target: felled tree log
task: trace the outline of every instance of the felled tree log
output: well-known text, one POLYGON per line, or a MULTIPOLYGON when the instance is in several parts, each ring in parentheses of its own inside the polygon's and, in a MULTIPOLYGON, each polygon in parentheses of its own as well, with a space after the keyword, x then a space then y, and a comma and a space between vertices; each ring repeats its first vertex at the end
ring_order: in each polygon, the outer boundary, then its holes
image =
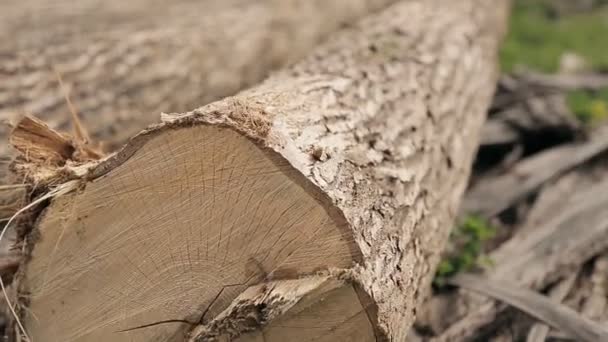
MULTIPOLYGON (((14 170, 27 170, 31 182, 60 184, 58 194, 39 219, 29 243, 31 254, 19 282, 25 309, 22 313, 27 333, 37 341, 206 341, 211 340, 264 341, 404 341, 419 304, 427 291, 467 181, 480 130, 497 79, 496 52, 503 30, 509 1, 461 0, 412 0, 399 3, 335 35, 306 58, 248 91, 184 114, 163 115, 163 122, 133 137, 121 151, 101 161, 82 164, 74 161, 41 166, 24 154, 14 170), (43 168, 44 174, 35 174, 36 167, 43 168)), ((28 142, 18 139, 22 151, 28 142)))
MULTIPOLYGON (((18 3, 0 2, 0 119, 13 118, 24 113, 37 115, 55 127, 66 128, 71 118, 55 70, 62 75, 73 101, 94 137, 120 144, 147 125, 157 121, 161 112, 183 112, 232 94, 246 86, 260 81, 269 70, 301 57, 329 33, 363 15, 386 6, 395 0, 205 0, 201 1, 181 0, 168 2, 159 0, 59 1, 23 0, 18 3)), ((7 152, 4 143, 0 148, 1 155, 7 152)))

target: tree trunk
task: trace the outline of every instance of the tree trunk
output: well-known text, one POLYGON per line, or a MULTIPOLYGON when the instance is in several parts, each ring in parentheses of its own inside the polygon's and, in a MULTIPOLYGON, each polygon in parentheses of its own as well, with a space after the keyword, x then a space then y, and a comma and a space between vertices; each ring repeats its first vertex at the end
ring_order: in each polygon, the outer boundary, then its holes
MULTIPOLYGON (((121 151, 99 162, 57 164, 55 172, 25 155, 16 167, 40 183, 63 183, 56 196, 37 222, 34 238, 27 239, 32 254, 19 283, 28 310, 22 310, 27 333, 37 341, 184 341, 232 340, 243 341, 404 341, 419 304, 426 293, 466 185, 481 126, 497 80, 496 53, 503 31, 509 1, 463 0, 412 0, 402 2, 337 34, 303 60, 248 91, 184 114, 163 115, 163 122, 133 137, 121 151), (34 167, 45 171, 36 175, 34 167)), ((52 156, 65 152, 64 145, 56 143, 35 150, 39 153, 61 146, 52 156)), ((13 136, 23 137, 18 126, 13 136)))
MULTIPOLYGON (((53 126, 65 129, 69 123, 69 112, 54 69, 61 74, 71 93, 72 100, 97 139, 112 139, 111 143, 119 144, 152 122, 156 122, 161 112, 183 112, 232 94, 246 86, 261 80, 269 70, 301 57, 322 38, 342 25, 374 10, 382 8, 395 0, 181 0, 169 2, 159 0, 109 1, 88 0, 64 1, 21 0, 18 4, 8 1, 0 3, 0 118, 13 118, 24 113, 37 115, 53 126)), ((0 154, 6 154, 5 145, 1 145, 0 154)), ((8 131, 3 127, 0 136, 8 131)))

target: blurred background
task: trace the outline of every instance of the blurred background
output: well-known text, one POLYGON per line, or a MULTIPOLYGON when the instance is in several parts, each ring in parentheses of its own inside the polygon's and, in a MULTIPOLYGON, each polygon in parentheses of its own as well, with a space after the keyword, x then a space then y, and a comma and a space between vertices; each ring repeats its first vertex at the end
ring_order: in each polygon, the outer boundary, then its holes
POLYGON ((513 309, 444 285, 451 277, 464 271, 483 272, 486 276, 511 280, 514 285, 531 288, 576 311, 580 316, 605 325, 608 321, 608 133, 606 126, 608 119, 608 0, 515 0, 508 35, 499 54, 502 75, 484 128, 470 186, 464 199, 459 221, 453 230, 450 243, 435 279, 434 292, 417 324, 417 338, 424 340, 438 336, 444 340, 515 341, 562 341, 570 338, 513 309))

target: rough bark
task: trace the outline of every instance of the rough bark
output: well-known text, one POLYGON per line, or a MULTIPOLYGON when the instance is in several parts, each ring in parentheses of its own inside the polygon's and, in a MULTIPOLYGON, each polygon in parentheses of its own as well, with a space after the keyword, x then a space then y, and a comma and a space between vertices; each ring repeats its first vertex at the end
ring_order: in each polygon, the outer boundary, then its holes
MULTIPOLYGON (((262 80, 269 70, 301 57, 329 33, 365 14, 383 7, 395 0, 205 0, 201 1, 183 0, 168 2, 159 0, 109 1, 86 0, 82 1, 61 1, 24 0, 16 4, 7 0, 0 4, 0 119, 12 119, 25 113, 37 115, 54 127, 65 128, 69 123, 69 112, 54 70, 62 74, 73 101, 95 137, 119 144, 152 122, 157 122, 160 112, 183 112, 232 94, 246 86, 262 80)), ((1 145, 0 154, 6 154, 6 145, 1 145)), ((1 135, 9 131, 2 126, 1 135)))
POLYGON ((16 170, 30 170, 27 176, 41 183, 70 179, 80 183, 73 192, 54 199, 37 223, 38 241, 30 239, 31 255, 20 283, 28 308, 23 313, 28 333, 36 340, 63 341, 119 341, 182 340, 185 333, 191 341, 235 339, 239 341, 283 341, 287 335, 292 340, 404 341, 430 282, 466 185, 482 122, 497 80, 496 53, 507 15, 508 1, 413 0, 401 2, 333 36, 307 58, 248 91, 184 114, 163 115, 163 122, 133 137, 121 151, 99 162, 81 164, 71 161, 57 168, 56 176, 36 177, 24 154, 16 170))

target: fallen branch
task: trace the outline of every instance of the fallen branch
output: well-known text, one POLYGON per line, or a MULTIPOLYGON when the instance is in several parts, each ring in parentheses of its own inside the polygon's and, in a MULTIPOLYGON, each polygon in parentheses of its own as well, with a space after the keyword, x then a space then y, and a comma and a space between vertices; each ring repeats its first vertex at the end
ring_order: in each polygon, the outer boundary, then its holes
POLYGON ((556 328, 565 332, 578 340, 587 342, 608 341, 608 329, 601 325, 586 318, 569 308, 553 301, 533 291, 512 285, 503 280, 497 281, 474 275, 466 274, 460 274, 449 280, 449 283, 475 291, 507 303, 556 328))
MULTIPOLYGON (((599 253, 608 248, 608 211, 604 210, 608 205, 608 180, 599 180, 583 175, 584 180, 579 182, 569 176, 563 183, 549 188, 553 195, 542 197, 543 201, 537 201, 537 209, 533 209, 529 222, 510 239, 489 255, 495 265, 487 270, 489 278, 497 280, 508 280, 522 286, 534 289, 540 289, 568 275, 599 253)), ((478 300, 466 297, 460 299, 467 303, 465 315, 433 340, 438 341, 448 341, 465 339, 474 335, 482 326, 492 323, 496 316, 506 308, 492 300, 478 300)))
POLYGON ((593 74, 543 74, 535 72, 531 70, 526 70, 525 72, 517 73, 516 77, 533 86, 557 89, 566 91, 571 90, 582 89, 597 90, 608 86, 608 75, 599 73, 593 74))
POLYGON ((469 213, 477 213, 487 217, 496 215, 537 190, 544 184, 559 175, 589 160, 603 152, 608 150, 608 127, 605 126, 593 133, 588 141, 584 143, 574 143, 551 149, 520 161, 510 170, 502 176, 483 178, 470 189, 464 201, 463 211, 469 213))
MULTIPOLYGON (((574 284, 577 277, 577 273, 572 273, 553 287, 549 293, 549 296, 554 302, 559 303, 566 297, 568 293, 571 289, 574 284)), ((535 323, 530 330, 526 340, 528 342, 545 342, 546 339, 551 328, 546 324, 542 323, 535 323)))

